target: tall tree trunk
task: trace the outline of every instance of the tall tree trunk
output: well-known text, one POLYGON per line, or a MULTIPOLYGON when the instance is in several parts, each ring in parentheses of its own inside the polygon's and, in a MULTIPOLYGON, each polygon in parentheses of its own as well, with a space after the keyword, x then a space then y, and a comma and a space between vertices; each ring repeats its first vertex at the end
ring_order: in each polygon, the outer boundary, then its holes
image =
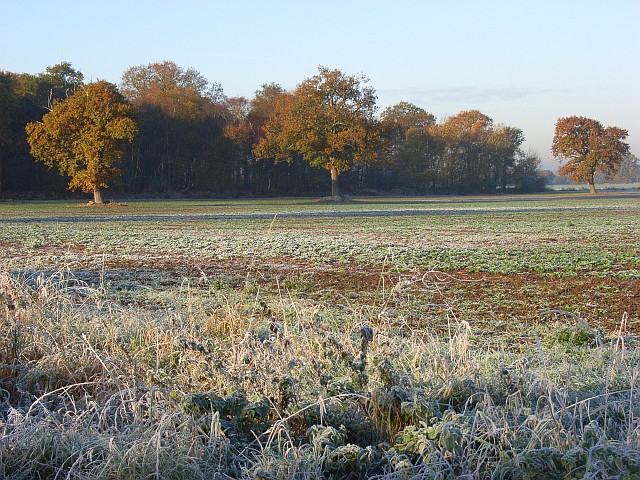
POLYGON ((332 191, 331 196, 335 197, 339 196, 339 185, 338 178, 339 174, 337 170, 338 169, 332 168, 330 169, 331 179, 331 187, 332 191))
POLYGON ((588 182, 589 189, 591 194, 595 194, 598 193, 595 187, 593 175, 592 176, 591 178, 588 182))
POLYGON ((101 188, 94 188, 93 192, 94 198, 94 203, 97 204, 101 205, 104 204, 103 198, 102 197, 102 193, 100 189, 101 188))

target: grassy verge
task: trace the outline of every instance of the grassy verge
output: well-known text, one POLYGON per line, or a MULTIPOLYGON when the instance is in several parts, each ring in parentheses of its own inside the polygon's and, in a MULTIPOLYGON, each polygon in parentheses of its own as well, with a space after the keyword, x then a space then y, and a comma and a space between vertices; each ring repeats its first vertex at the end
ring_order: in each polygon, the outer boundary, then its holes
POLYGON ((106 298, 104 289, 93 288, 63 274, 20 278, 4 273, 0 275, 0 295, 4 327, 0 343, 3 397, 0 430, 0 473, 5 478, 355 478, 601 478, 636 478, 640 470, 637 388, 639 356, 634 337, 625 337, 623 324, 618 335, 607 336, 572 318, 561 328, 538 331, 533 348, 513 346, 508 335, 494 337, 490 344, 474 341, 471 326, 449 309, 449 332, 439 336, 397 325, 386 306, 344 312, 283 296, 263 296, 252 287, 225 293, 211 283, 208 295, 195 294, 186 285, 165 308, 151 312, 136 305, 124 306, 106 298))

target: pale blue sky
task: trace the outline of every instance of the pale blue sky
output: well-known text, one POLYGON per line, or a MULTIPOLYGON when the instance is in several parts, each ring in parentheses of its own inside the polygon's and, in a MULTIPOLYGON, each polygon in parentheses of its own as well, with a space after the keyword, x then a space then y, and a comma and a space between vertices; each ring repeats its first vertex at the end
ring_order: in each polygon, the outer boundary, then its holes
POLYGON ((61 61, 68 61, 89 80, 105 79, 118 84, 126 68, 170 59, 185 68, 193 67, 212 82, 220 83, 228 96, 251 96, 264 83, 276 82, 289 89, 316 72, 318 65, 340 69, 348 74, 364 73, 376 90, 381 109, 403 100, 415 103, 442 119, 468 109, 478 109, 498 122, 523 129, 526 139, 525 148, 537 151, 547 167, 557 167, 549 151, 557 117, 580 115, 628 129, 631 152, 640 157, 640 0, 570 0, 430 1, 393 0, 253 1, 245 0, 168 2, 163 0, 123 1, 4 1, 0 5, 0 69, 13 72, 38 73, 61 61))

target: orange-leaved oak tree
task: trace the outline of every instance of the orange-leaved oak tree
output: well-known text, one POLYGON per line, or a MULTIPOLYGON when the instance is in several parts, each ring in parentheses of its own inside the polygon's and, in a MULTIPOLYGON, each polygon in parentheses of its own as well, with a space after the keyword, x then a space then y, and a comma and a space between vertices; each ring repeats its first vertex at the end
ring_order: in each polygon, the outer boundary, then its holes
POLYGON ((624 142, 628 134, 627 130, 617 127, 604 127, 598 120, 577 116, 573 116, 558 119, 556 123, 551 152, 562 160, 566 159, 567 163, 561 166, 558 171, 559 175, 567 176, 576 182, 587 182, 591 193, 597 193, 594 181, 594 174, 598 171, 610 176, 616 171, 622 160, 629 152, 629 145, 624 142))
POLYGON ((42 121, 26 124, 27 140, 31 148, 31 153, 36 159, 51 168, 56 168, 62 174, 70 177, 69 189, 80 189, 84 192, 93 193, 95 204, 103 204, 102 189, 108 187, 110 182, 121 175, 118 165, 127 148, 133 141, 137 132, 134 107, 119 93, 116 86, 106 81, 97 81, 86 85, 64 100, 54 102, 51 110, 43 116, 42 121))
POLYGON ((377 140, 375 115, 376 107, 376 96, 373 88, 366 86, 368 79, 362 76, 350 76, 336 70, 320 67, 317 75, 304 80, 293 92, 277 96, 273 111, 263 128, 263 135, 252 150, 257 158, 273 158, 276 162, 285 161, 291 163, 296 156, 300 156, 312 166, 323 168, 330 172, 333 198, 339 197, 338 177, 355 163, 369 164, 377 158, 377 140))

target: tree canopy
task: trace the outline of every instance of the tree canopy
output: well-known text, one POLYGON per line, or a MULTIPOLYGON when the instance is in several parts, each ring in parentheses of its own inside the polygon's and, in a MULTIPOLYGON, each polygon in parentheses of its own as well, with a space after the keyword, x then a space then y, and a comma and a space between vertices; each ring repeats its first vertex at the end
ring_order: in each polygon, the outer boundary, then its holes
POLYGON ((123 73, 120 87, 122 94, 132 102, 141 99, 152 100, 159 104, 166 105, 168 109, 175 110, 181 103, 185 110, 186 114, 190 116, 189 107, 198 102, 203 98, 207 98, 218 101, 223 99, 222 87, 216 83, 211 83, 195 69, 191 68, 184 69, 171 61, 163 61, 140 66, 131 67, 123 73))
POLYGON ((225 185, 224 177, 232 174, 233 167, 219 159, 230 154, 222 138, 222 128, 226 98, 221 86, 215 82, 211 83, 201 74, 193 68, 184 68, 171 61, 163 61, 128 68, 124 73, 120 85, 121 92, 140 112, 139 132, 135 162, 124 166, 131 188, 159 190, 165 192, 197 188, 206 189, 219 189, 225 185), (207 176, 208 171, 216 173, 207 176))
POLYGON ((273 112, 264 127, 264 135, 253 150, 258 158, 273 158, 277 161, 291 162, 298 154, 312 166, 327 169, 331 173, 332 187, 332 196, 339 196, 338 176, 350 168, 355 162, 369 163, 376 158, 375 125, 376 98, 374 89, 365 85, 368 81, 365 77, 346 75, 340 71, 319 67, 319 74, 304 81, 290 94, 279 96, 273 112))
POLYGON ((49 167, 56 167, 62 174, 70 177, 69 188, 93 193, 95 203, 103 203, 101 189, 107 188, 112 180, 121 174, 117 166, 126 148, 133 140, 137 132, 137 127, 132 106, 125 100, 114 85, 105 81, 99 81, 86 85, 64 100, 54 102, 51 111, 43 116, 42 121, 29 123, 26 127, 27 139, 34 157, 49 167))
POLYGON ((629 145, 624 142, 628 134, 627 130, 617 127, 603 127, 601 123, 593 119, 577 116, 557 119, 552 146, 552 153, 561 160, 568 161, 557 170, 560 175, 567 176, 576 182, 587 182, 591 193, 597 193, 594 181, 595 172, 600 172, 606 175, 612 175, 629 152, 629 145))
MULTIPOLYGON (((227 97, 218 83, 210 81, 194 69, 181 67, 169 60, 131 67, 125 71, 118 89, 134 108, 138 133, 132 145, 105 182, 119 194, 176 196, 215 195, 316 195, 327 189, 327 171, 331 173, 333 194, 338 194, 338 181, 348 193, 447 194, 541 189, 538 155, 523 153, 520 148, 525 136, 519 128, 499 124, 479 110, 467 110, 439 121, 423 107, 404 101, 388 107, 377 116, 376 95, 367 78, 321 67, 316 75, 301 82, 293 91, 286 91, 278 84, 266 83, 251 97, 227 97), (122 181, 112 181, 119 175, 122 181)), ((72 177, 76 174, 64 168, 69 162, 53 165, 51 159, 35 161, 24 129, 28 123, 44 123, 43 114, 60 115, 61 104, 83 89, 84 76, 68 62, 62 62, 39 74, 0 72, 0 196, 63 196, 69 180, 57 173, 72 177)), ((84 183, 80 174, 73 185, 84 183)), ((66 118, 76 121, 68 112, 66 118)))

